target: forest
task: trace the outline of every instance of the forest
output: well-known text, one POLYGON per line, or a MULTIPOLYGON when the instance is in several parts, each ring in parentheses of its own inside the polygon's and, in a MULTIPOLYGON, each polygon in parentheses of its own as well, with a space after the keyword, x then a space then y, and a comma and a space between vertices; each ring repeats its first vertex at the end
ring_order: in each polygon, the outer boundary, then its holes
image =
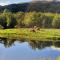
POLYGON ((40 12, 35 12, 37 11, 31 12, 21 12, 13 13, 6 9, 2 12, 4 13, 0 13, 0 29, 14 28, 33 28, 35 26, 42 28, 58 28, 59 30, 60 26, 60 14, 56 13, 48 13, 44 12, 46 13, 40 12))

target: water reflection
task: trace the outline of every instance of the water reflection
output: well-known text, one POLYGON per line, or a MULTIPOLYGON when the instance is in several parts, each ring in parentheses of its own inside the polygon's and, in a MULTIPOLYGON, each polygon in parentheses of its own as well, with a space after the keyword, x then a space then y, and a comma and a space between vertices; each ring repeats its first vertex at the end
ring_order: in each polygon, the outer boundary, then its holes
POLYGON ((0 43, 1 43, 6 47, 10 47, 14 45, 14 42, 19 41, 20 43, 27 42, 28 42, 28 43, 32 49, 34 49, 38 48, 39 49, 43 49, 43 48, 52 46, 59 47, 60 49, 60 41, 44 41, 34 40, 30 40, 18 38, 17 39, 15 38, 16 39, 10 38, 0 38, 0 43))
POLYGON ((56 42, 55 40, 54 42, 51 41, 50 43, 49 41, 29 40, 28 39, 21 39, 21 38, 0 38, 0 42, 1 44, 0 44, 0 60, 57 60, 57 58, 60 56, 60 45, 59 44, 60 42, 56 42), (3 46, 3 45, 5 45, 3 46), (5 47, 4 47, 5 46, 5 47))

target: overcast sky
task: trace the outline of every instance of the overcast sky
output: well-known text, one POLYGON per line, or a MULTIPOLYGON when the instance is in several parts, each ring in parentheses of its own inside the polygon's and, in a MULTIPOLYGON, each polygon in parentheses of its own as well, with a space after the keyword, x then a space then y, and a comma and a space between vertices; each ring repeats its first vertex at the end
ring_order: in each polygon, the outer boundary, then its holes
POLYGON ((27 2, 32 1, 30 0, 0 0, 0 5, 4 5, 16 3, 27 2))
MULTIPOLYGON (((33 1, 31 0, 0 0, 0 5, 4 5, 16 3, 26 2, 33 1)), ((47 0, 50 1, 52 0, 47 0)), ((37 0, 35 0, 35 1, 36 1, 37 0)), ((41 1, 42 0, 40 0, 40 1, 41 1)), ((59 0, 59 1, 60 1, 60 0, 59 0)))

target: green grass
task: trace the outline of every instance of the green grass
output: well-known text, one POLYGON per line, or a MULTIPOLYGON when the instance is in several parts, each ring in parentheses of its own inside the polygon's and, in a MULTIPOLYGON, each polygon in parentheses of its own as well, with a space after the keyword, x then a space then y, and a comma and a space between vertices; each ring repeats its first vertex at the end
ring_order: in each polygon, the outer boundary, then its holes
POLYGON ((54 40, 54 39, 58 41, 59 38, 60 40, 60 29, 44 29, 36 30, 36 32, 31 31, 31 29, 25 28, 22 28, 18 29, 10 29, 0 30, 0 37, 15 38, 25 38, 33 40, 35 39, 36 40, 45 40, 50 39, 51 41, 54 40))

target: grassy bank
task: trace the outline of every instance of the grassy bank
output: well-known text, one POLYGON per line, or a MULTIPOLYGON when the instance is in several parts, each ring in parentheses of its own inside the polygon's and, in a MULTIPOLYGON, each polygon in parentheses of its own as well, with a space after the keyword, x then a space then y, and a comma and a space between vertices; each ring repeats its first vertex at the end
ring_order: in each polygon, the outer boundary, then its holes
POLYGON ((18 29, 10 29, 0 30, 0 37, 15 38, 25 38, 33 40, 33 39, 38 40, 42 40, 43 38, 43 40, 47 39, 54 40, 60 40, 60 29, 44 29, 36 30, 36 32, 31 31, 31 29, 25 28, 22 28, 18 29))

